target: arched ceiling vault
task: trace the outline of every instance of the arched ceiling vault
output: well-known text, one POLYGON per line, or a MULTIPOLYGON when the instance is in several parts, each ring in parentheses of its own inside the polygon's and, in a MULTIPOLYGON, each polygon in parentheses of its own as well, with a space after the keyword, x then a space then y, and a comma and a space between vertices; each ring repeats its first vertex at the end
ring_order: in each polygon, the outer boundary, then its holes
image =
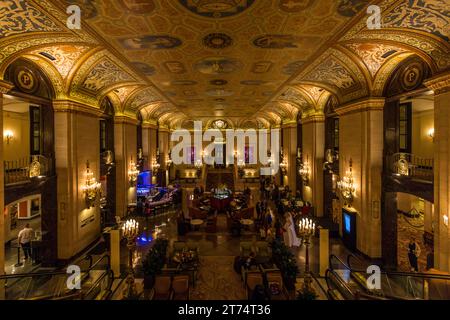
POLYGON ((368 96, 381 96, 389 76, 401 62, 413 55, 420 57, 428 64, 433 75, 450 70, 449 14, 448 0, 406 1, 402 0, 365 0, 351 1, 305 0, 292 7, 282 0, 262 1, 250 0, 227 11, 212 13, 194 1, 189 6, 180 0, 115 1, 111 0, 96 1, 70 0, 71 4, 80 5, 83 10, 82 29, 76 30, 68 29, 65 23, 67 1, 57 0, 8 0, 0 3, 0 80, 9 64, 19 58, 26 58, 37 64, 50 79, 59 99, 72 99, 98 108, 104 97, 109 97, 113 103, 117 114, 135 115, 140 111, 146 121, 163 123, 170 127, 182 126, 188 120, 225 118, 236 127, 261 126, 268 127, 296 119, 298 115, 322 113, 330 95, 340 104, 368 96), (382 13, 381 30, 368 30, 366 8, 372 4, 379 5, 382 13))

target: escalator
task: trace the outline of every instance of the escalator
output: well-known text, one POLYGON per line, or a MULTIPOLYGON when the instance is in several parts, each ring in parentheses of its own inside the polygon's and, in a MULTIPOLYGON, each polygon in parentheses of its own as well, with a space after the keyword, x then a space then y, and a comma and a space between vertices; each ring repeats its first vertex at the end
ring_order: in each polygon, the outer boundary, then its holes
POLYGON ((450 275, 433 273, 417 273, 386 271, 380 270, 379 289, 373 289, 368 287, 368 279, 372 274, 367 272, 369 265, 353 255, 348 255, 346 263, 334 255, 330 255, 330 266, 326 277, 330 299, 337 299, 349 300, 358 299, 374 299, 381 300, 385 299, 394 300, 446 300, 450 299, 450 275))
POLYGON ((97 261, 90 260, 89 266, 85 270, 81 270, 80 279, 81 289, 69 289, 67 283, 70 276, 65 270, 61 271, 40 272, 32 273, 4 275, 0 276, 0 283, 3 282, 5 289, 5 300, 105 300, 109 298, 112 292, 112 287, 114 280, 114 274, 109 267, 110 258, 109 254, 105 253, 99 257, 97 261))

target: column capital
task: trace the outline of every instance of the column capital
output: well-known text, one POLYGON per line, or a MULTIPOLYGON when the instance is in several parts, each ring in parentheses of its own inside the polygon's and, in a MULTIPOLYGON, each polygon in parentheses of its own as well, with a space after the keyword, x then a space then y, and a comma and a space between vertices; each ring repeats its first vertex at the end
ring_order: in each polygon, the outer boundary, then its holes
POLYGON ((117 124, 128 124, 137 126, 139 123, 139 121, 137 119, 128 117, 129 116, 123 115, 115 115, 114 119, 114 123, 117 124))
POLYGON ((1 94, 5 94, 9 92, 14 86, 12 83, 2 80, 0 80, 0 92, 1 94))
POLYGON ((297 128, 297 121, 290 121, 283 123, 281 127, 283 128, 281 129, 293 128, 297 128))
POLYGON ((440 74, 426 81, 425 80, 425 85, 429 88, 434 91, 435 95, 437 95, 445 93, 450 92, 450 72, 448 72, 444 74, 440 74))
POLYGON ((73 113, 82 114, 93 117, 99 117, 103 114, 101 110, 99 108, 95 108, 91 106, 83 104, 82 103, 70 100, 54 100, 53 102, 53 106, 54 112, 65 113, 73 113))
POLYGON ((325 121, 325 115, 322 113, 316 113, 307 115, 303 118, 301 120, 302 125, 308 124, 311 123, 320 123, 325 121))
POLYGON ((143 120, 142 127, 144 129, 156 129, 158 128, 157 124, 147 120, 145 120, 144 122, 143 120))
POLYGON ((385 98, 373 98, 371 97, 369 98, 357 100, 336 108, 335 112, 340 116, 351 113, 357 113, 361 112, 379 110, 383 111, 385 104, 385 98))

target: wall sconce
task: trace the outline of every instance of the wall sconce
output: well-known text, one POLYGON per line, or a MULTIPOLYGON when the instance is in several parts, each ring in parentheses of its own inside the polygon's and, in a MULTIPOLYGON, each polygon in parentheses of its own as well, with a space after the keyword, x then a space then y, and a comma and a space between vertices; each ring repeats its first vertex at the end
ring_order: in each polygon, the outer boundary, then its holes
POLYGON ((443 222, 446 227, 448 227, 449 222, 449 218, 448 215, 443 215, 443 222))
POLYGON ((305 185, 308 185, 309 181, 310 172, 311 172, 308 155, 306 161, 306 162, 300 164, 299 169, 299 173, 305 185))
POLYGON ((427 134, 432 140, 434 143, 435 132, 434 128, 432 128, 428 130, 427 134))
POLYGON ((129 181, 131 185, 134 185, 137 180, 138 174, 139 176, 139 171, 137 168, 136 164, 133 160, 133 158, 132 156, 130 161, 128 173, 129 179, 129 181))
POLYGON ((346 205, 350 207, 353 201, 355 189, 354 184, 352 172, 352 159, 350 159, 349 164, 349 171, 347 171, 345 176, 340 180, 337 182, 337 186, 341 193, 346 205))
POLYGON ((93 172, 90 169, 89 165, 89 161, 88 160, 86 164, 86 168, 85 179, 86 179, 85 184, 82 188, 82 190, 85 194, 85 197, 88 208, 91 208, 93 204, 96 200, 99 193, 101 189, 101 183, 97 182, 93 172))
POLYGON ((9 143, 13 140, 14 136, 13 132, 10 130, 5 130, 4 133, 4 138, 7 144, 9 145, 9 143))
POLYGON ((287 160, 284 156, 280 164, 280 168, 283 175, 286 175, 287 173, 287 169, 288 165, 287 160))

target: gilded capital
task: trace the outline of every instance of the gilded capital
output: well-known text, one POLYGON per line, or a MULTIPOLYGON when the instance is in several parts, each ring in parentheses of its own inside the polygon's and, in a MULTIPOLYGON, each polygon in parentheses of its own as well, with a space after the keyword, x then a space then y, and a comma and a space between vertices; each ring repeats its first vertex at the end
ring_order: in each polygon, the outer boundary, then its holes
POLYGON ((9 92, 14 86, 13 84, 2 80, 0 80, 0 92, 1 94, 5 94, 9 92))
POLYGON ((434 91, 435 95, 446 93, 450 91, 450 72, 445 73, 447 74, 439 75, 429 80, 425 81, 425 85, 429 88, 434 91))
POLYGON ((385 98, 368 98, 366 99, 362 99, 357 101, 351 102, 342 106, 335 108, 335 112, 340 116, 351 113, 355 113, 368 111, 379 110, 383 110, 385 105, 385 98))

